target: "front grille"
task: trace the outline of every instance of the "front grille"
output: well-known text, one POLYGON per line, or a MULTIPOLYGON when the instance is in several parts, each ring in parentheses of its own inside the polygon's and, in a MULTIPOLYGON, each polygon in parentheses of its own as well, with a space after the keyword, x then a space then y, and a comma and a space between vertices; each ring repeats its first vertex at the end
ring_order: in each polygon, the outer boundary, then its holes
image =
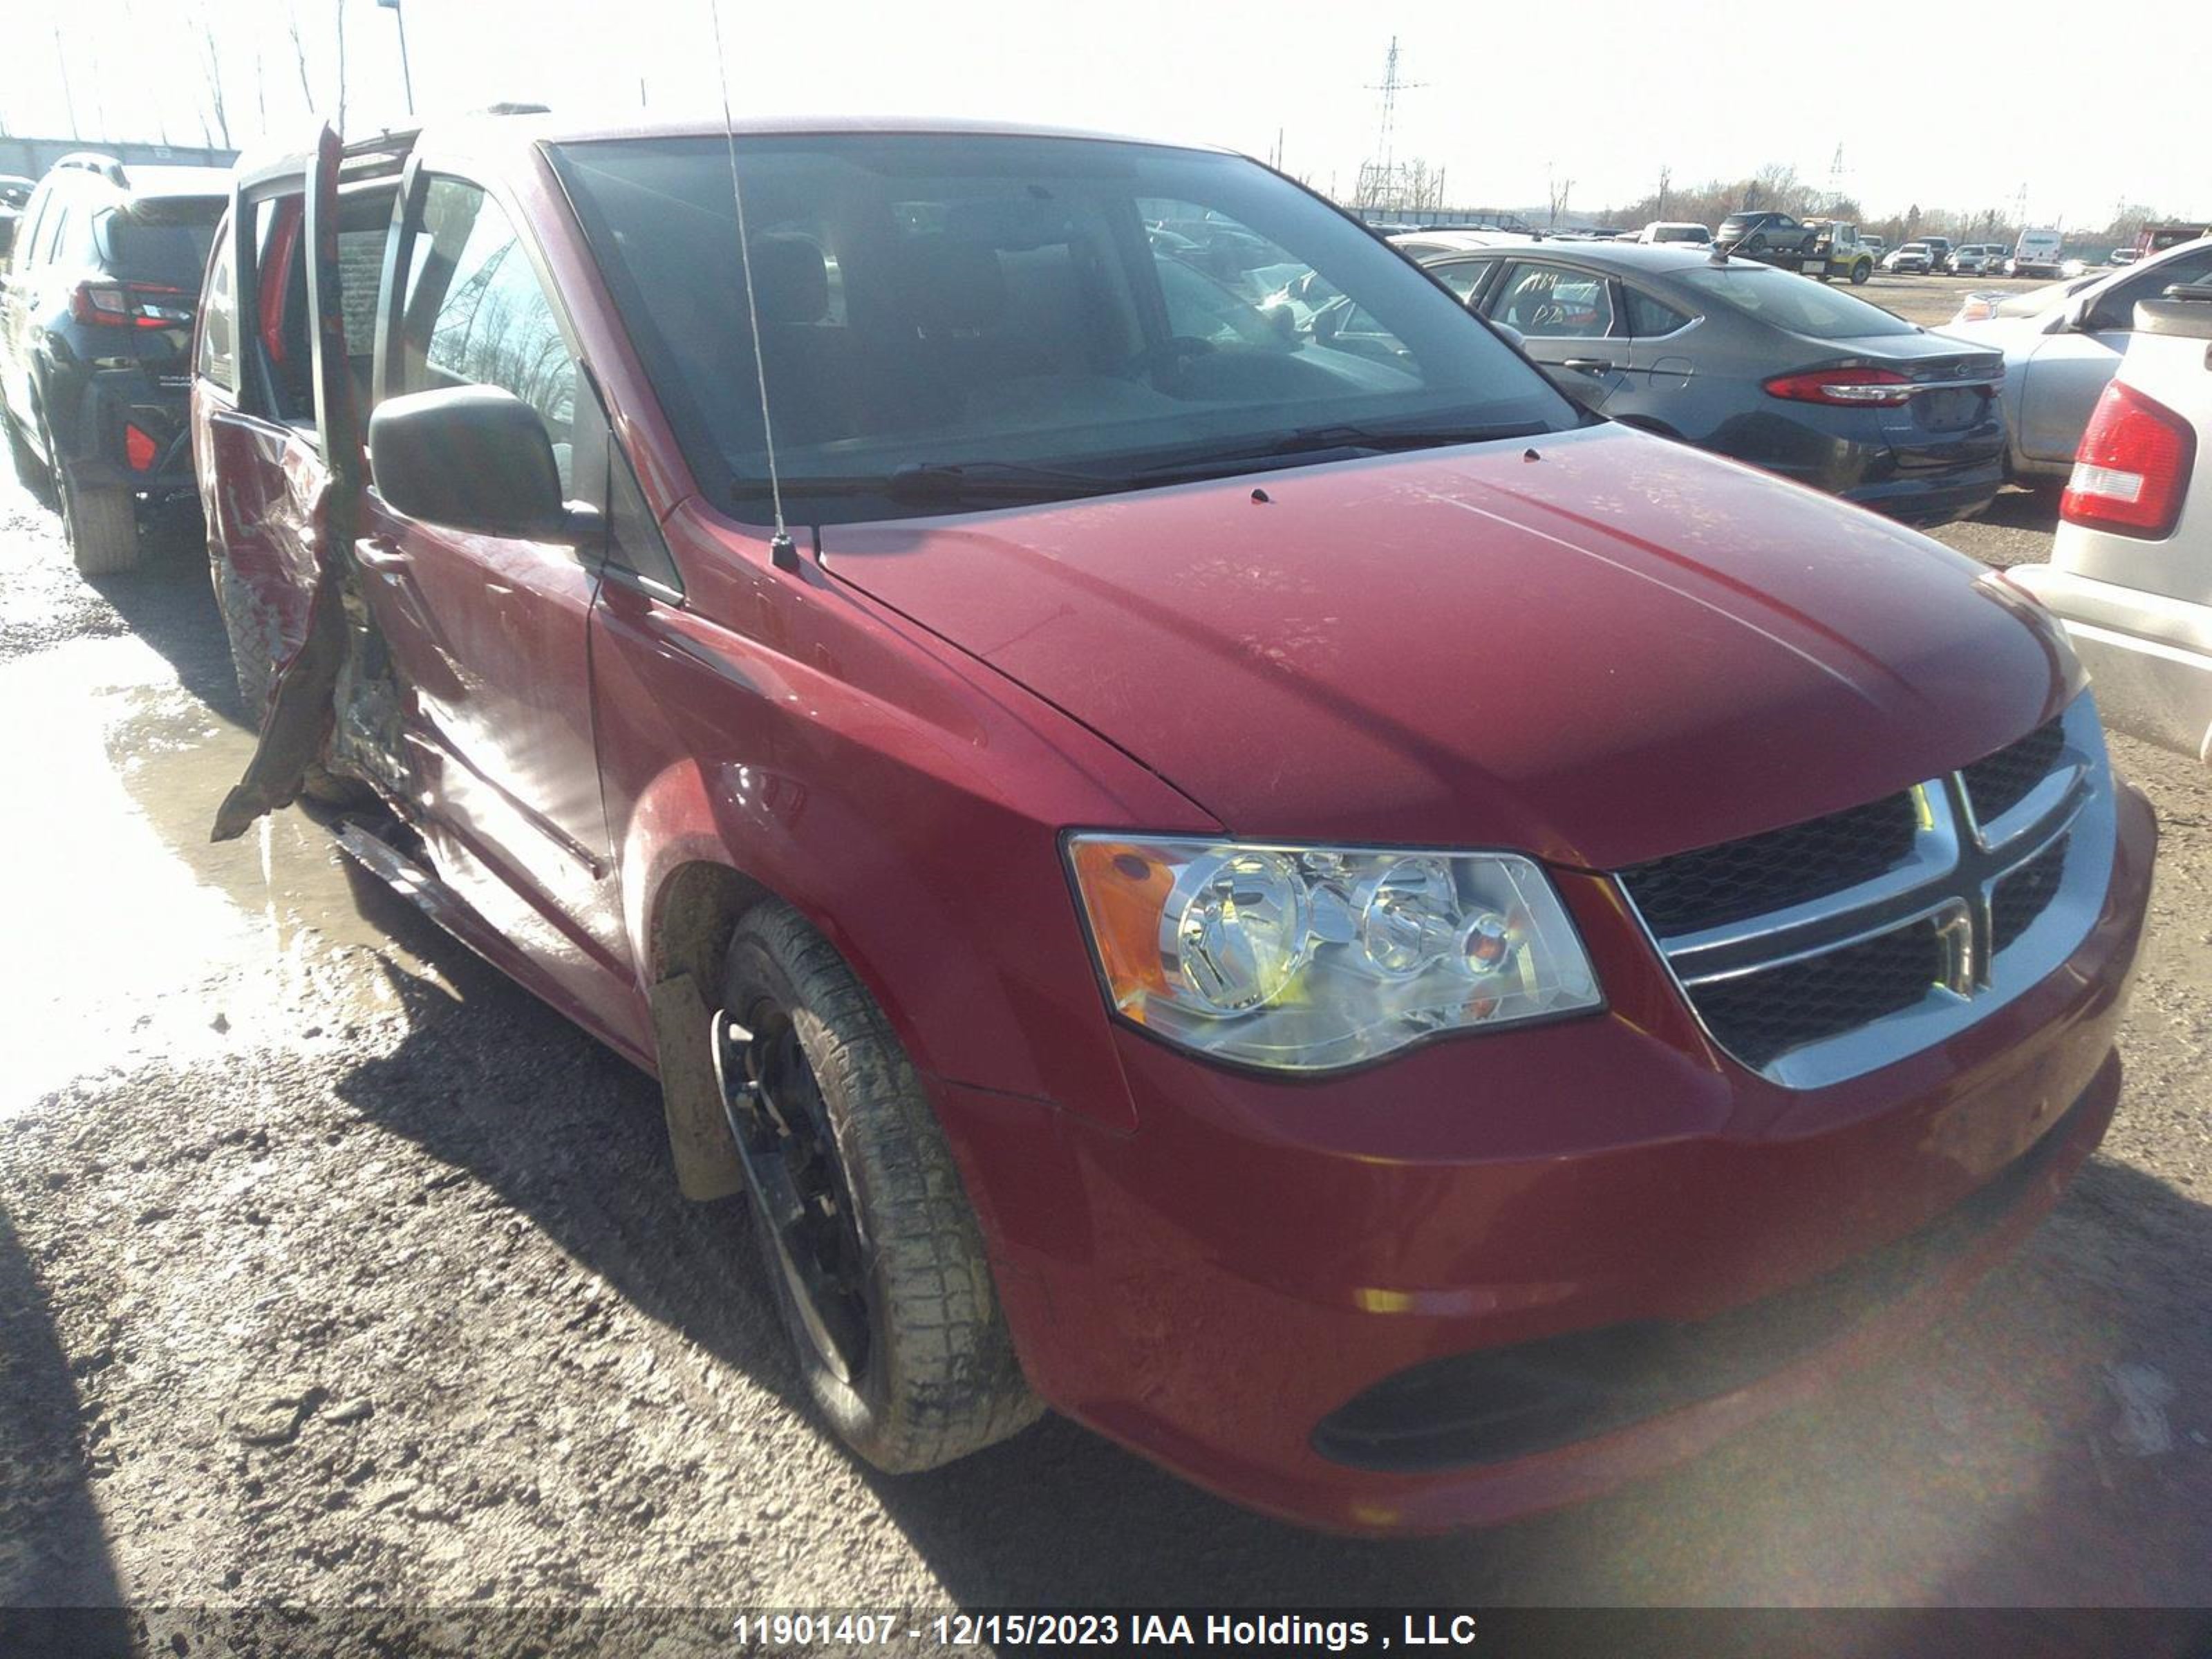
POLYGON ((1988 824, 2020 803, 2054 769, 2064 744, 2061 723, 2055 720, 2016 743, 1965 768, 1961 775, 1978 822, 1988 824))
POLYGON ((1681 935, 1770 913, 1844 890, 1895 867, 1911 851, 1918 820, 1911 794, 1902 793, 1820 818, 1633 867, 1620 873, 1648 924, 1661 936, 1681 935))
POLYGON ((2061 836, 2051 847, 1998 882, 1992 897, 1990 923, 1992 952, 2003 952, 2047 909, 2058 893, 2065 866, 2068 838, 2061 836))
POLYGON ((1962 1029, 2053 969, 2086 933, 2110 867, 2114 826, 2110 780, 2094 704, 2084 696, 2057 720, 1954 774, 1820 819, 1627 868, 1619 878, 1711 1039, 1741 1064, 1790 1087, 1816 1088, 1869 1071, 1962 1029), (2079 931, 2035 928, 2034 923, 2063 905, 2079 931), (1999 841, 1986 828, 2010 813, 1999 841), (2017 811, 2037 795, 2033 815, 2017 811))
POLYGON ((1692 988, 1698 1010, 1716 1040, 1755 1070, 1796 1048, 1849 1032, 1917 1004, 1944 975, 1947 951, 1933 920, 1923 921, 1831 951, 1692 988))

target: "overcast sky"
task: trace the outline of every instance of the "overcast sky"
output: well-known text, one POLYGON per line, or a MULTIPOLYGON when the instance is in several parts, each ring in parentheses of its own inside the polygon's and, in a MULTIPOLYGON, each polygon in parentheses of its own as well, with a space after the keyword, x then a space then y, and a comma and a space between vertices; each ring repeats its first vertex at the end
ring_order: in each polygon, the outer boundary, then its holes
MULTIPOLYGON (((1543 203, 1550 178, 1573 180, 1570 210, 1589 212, 1648 193, 1664 163, 1681 185, 1781 163, 1825 185, 1840 142, 1845 186, 1875 215, 1918 205, 2010 210, 2024 185, 2032 221, 2101 226, 2121 198, 2178 213, 2212 213, 2204 137, 2212 14, 2199 0, 2142 0, 2117 14, 2033 1, 1962 8, 1879 0, 1665 8, 1647 0, 1577 0, 1540 7, 1480 0, 1389 0, 1363 4, 918 0, 896 4, 721 2, 734 104, 739 111, 927 113, 1031 119, 1216 143, 1267 155, 1281 136, 1285 166, 1321 187, 1348 191, 1376 143, 1383 59, 1394 33, 1402 52, 1395 155, 1447 168, 1449 199, 1463 206, 1543 203)), ((206 76, 187 31, 202 17, 216 30, 234 141, 252 143, 263 122, 289 137, 306 108, 284 0, 121 0, 119 6, 12 0, 9 50, 0 59, 0 122, 18 135, 66 134, 71 100, 83 135, 199 142, 206 76)), ((406 0, 416 106, 425 113, 517 98, 573 110, 618 106, 680 113, 716 110, 710 0, 406 0)), ((395 14, 367 0, 300 0, 296 11, 319 110, 335 112, 337 19, 344 18, 349 126, 403 120, 395 14)))

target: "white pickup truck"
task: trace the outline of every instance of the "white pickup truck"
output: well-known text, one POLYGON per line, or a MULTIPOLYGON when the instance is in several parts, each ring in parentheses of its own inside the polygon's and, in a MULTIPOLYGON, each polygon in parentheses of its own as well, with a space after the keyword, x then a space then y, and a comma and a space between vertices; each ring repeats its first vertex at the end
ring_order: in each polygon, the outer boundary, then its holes
POLYGON ((2100 708, 2110 725, 2212 762, 2212 285, 2180 285, 2138 305, 2126 353, 2084 433, 2064 495, 2051 563, 2014 568, 2007 575, 2057 613, 2095 682, 2100 708))

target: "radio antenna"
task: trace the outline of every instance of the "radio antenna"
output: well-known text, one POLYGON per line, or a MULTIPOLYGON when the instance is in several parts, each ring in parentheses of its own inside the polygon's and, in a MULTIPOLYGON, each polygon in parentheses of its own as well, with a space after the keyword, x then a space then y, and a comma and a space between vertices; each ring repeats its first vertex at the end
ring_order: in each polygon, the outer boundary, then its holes
POLYGON ((795 546, 786 525, 772 427, 760 328, 750 258, 750 249, 720 18, 720 0, 708 0, 713 21, 719 84, 749 324, 763 423, 763 440, 775 526, 770 550, 773 562, 781 568, 795 571, 799 566, 795 546))

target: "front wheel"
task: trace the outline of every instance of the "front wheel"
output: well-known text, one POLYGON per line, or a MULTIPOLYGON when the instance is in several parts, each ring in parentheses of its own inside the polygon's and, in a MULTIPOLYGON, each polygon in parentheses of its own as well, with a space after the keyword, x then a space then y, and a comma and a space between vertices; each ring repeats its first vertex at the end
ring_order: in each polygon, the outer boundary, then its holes
POLYGON ((933 1468, 1009 1437, 1036 1419, 1043 1408, 1024 1382, 997 1298, 980 1230, 941 1131, 914 1070, 879 1008, 830 944, 790 907, 771 901, 748 912, 736 929, 727 956, 717 1054, 727 1103, 757 1200, 751 1208, 781 1311, 811 1398, 846 1443, 874 1467, 894 1473, 933 1468))
POLYGON ((1863 285, 1869 280, 1872 273, 1872 265, 1870 261, 1861 260, 1852 266, 1850 280, 1853 285, 1863 285))

